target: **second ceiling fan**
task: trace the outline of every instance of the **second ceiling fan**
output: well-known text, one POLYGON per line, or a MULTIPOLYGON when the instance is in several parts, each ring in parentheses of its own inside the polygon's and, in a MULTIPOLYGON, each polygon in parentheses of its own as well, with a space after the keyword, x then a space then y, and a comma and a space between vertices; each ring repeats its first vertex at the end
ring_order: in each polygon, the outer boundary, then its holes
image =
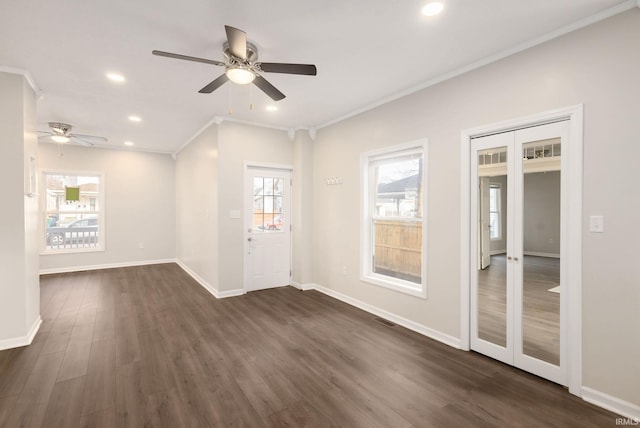
POLYGON ((311 64, 272 63, 266 62, 258 62, 258 54, 256 46, 246 40, 246 32, 230 26, 225 26, 227 40, 223 45, 223 53, 228 61, 224 62, 155 50, 151 51, 155 55, 222 66, 226 68, 225 72, 200 90, 199 93, 211 93, 229 80, 235 83, 242 84, 253 83, 275 101, 285 98, 284 94, 260 75, 265 72, 316 76, 317 72, 316 66, 311 64))

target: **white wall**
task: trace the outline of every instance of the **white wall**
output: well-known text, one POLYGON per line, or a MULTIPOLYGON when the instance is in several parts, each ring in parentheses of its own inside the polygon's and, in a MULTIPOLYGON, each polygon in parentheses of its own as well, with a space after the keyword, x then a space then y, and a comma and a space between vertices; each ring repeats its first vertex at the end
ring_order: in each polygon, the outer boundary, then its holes
POLYGON ((460 132, 465 129, 581 103, 585 104, 584 157, 584 200, 585 226, 589 214, 604 214, 605 234, 591 234, 584 228, 583 282, 583 385, 640 406, 640 341, 635 339, 640 328, 638 309, 640 302, 640 266, 635 259, 639 253, 640 230, 637 226, 640 210, 637 185, 640 180, 638 136, 640 132, 640 86, 637 80, 640 69, 640 10, 635 9, 489 65, 320 130, 314 144, 314 279, 318 284, 451 336, 459 337, 460 327, 460 132), (424 300, 361 282, 358 277, 360 190, 359 156, 362 152, 424 137, 429 139, 429 178, 427 268, 428 298, 424 300), (343 186, 324 186, 323 177, 344 176, 343 186), (342 265, 349 267, 347 276, 341 273, 342 265))
POLYGON ((176 163, 176 204, 177 224, 176 228, 177 258, 183 265, 208 285, 218 291, 219 253, 218 244, 219 240, 218 223, 219 214, 218 201, 218 126, 213 124, 199 135, 178 153, 176 163))
POLYGON ((36 98, 33 90, 21 74, 0 73, 0 130, 0 145, 3 149, 0 170, 0 181, 3 185, 3 206, 0 212, 0 235, 2 239, 0 246, 0 349, 27 345, 31 339, 30 335, 36 331, 40 317, 37 239, 38 224, 37 220, 38 198, 29 198, 25 194, 28 190, 30 157, 36 155, 36 98))
POLYGON ((229 213, 233 210, 240 210, 244 218, 244 162, 258 162, 293 166, 293 145, 286 131, 262 128, 228 121, 225 121, 218 126, 219 158, 219 174, 218 178, 219 186, 219 261, 219 291, 243 290, 244 260, 244 227, 242 219, 231 219, 229 213))
POLYGON ((313 281, 313 255, 312 251, 313 221, 313 143, 307 131, 300 130, 296 133, 293 145, 294 168, 293 173, 293 195, 292 199, 293 211, 292 225, 293 229, 293 281, 300 285, 310 285, 313 281))
POLYGON ((55 144, 41 143, 38 148, 40 169, 51 171, 70 171, 99 172, 104 174, 105 204, 103 208, 105 223, 105 250, 96 252, 46 255, 40 255, 40 267, 43 272, 74 270, 90 267, 150 262, 174 259, 176 255, 176 233, 175 162, 169 155, 120 150, 111 150, 67 145, 59 146, 55 144), (143 243, 143 249, 139 249, 139 243, 143 243))
POLYGON ((293 144, 285 131, 258 127, 224 120, 220 124, 212 124, 178 153, 176 171, 177 237, 177 256, 183 267, 192 273, 217 296, 233 295, 244 292, 244 162, 254 162, 293 166, 293 144), (240 211, 242 218, 231 218, 230 211, 240 211))

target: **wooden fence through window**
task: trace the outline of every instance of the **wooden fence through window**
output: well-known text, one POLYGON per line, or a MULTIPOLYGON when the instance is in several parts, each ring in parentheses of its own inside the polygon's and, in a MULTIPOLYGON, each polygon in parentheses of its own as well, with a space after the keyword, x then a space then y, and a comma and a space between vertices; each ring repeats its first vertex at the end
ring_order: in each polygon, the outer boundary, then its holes
POLYGON ((375 243, 374 272, 419 283, 421 279, 422 261, 422 223, 393 220, 374 220, 375 232, 375 243))

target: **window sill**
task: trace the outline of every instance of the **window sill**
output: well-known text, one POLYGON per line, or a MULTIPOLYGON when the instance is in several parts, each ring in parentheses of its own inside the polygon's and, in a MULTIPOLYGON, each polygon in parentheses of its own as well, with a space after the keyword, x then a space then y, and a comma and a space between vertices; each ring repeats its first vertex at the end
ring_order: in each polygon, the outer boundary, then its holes
POLYGON ((371 273, 366 274, 360 276, 361 281, 386 288, 406 294, 425 299, 427 298, 426 287, 424 284, 420 285, 407 281, 396 279, 392 279, 386 276, 371 273))
POLYGON ((53 255, 68 254, 89 253, 100 252, 104 252, 105 250, 104 246, 100 246, 102 247, 82 248, 63 249, 55 250, 44 250, 40 252, 40 255, 45 256, 53 255))

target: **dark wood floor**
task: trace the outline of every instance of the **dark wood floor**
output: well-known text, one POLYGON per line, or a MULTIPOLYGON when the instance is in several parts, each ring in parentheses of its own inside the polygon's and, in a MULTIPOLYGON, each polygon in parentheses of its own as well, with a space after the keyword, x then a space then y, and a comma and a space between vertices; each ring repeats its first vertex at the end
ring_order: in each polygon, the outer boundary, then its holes
POLYGON ((602 427, 615 425, 615 415, 591 405, 567 393, 563 388, 474 353, 459 351, 402 328, 382 324, 371 315, 314 291, 303 292, 287 287, 217 301, 174 264, 44 276, 41 283, 43 325, 31 346, 0 352, 0 426, 56 427, 99 426, 235 427, 318 427, 331 426, 360 427, 513 427, 556 426, 602 427))

